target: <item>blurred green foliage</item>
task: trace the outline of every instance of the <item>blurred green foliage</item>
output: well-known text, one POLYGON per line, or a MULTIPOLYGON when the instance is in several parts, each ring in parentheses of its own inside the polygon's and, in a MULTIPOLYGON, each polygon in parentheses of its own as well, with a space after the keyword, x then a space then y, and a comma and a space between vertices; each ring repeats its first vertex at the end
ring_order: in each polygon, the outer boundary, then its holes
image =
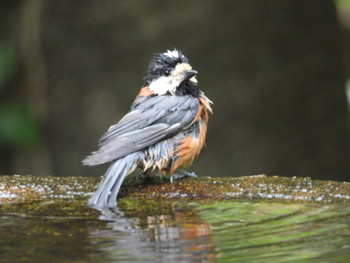
MULTIPOLYGON (((0 145, 4 145, 13 146, 21 148, 27 148, 36 145, 39 141, 39 129, 38 124, 34 117, 33 113, 27 109, 27 107, 24 103, 16 102, 8 102, 4 96, 0 93, 0 145)), ((16 57, 14 49, 11 45, 1 42, 0 43, 0 92, 4 92, 5 87, 8 87, 7 83, 15 73, 16 67, 16 57)), ((16 99, 17 102, 19 99, 16 99)))
POLYGON ((21 148, 25 148, 34 146, 38 144, 40 140, 40 136, 39 129, 37 122, 34 117, 33 113, 27 110, 27 108, 23 105, 15 103, 5 103, 0 106, 0 145, 9 145, 21 148))
POLYGON ((1 42, 0 43, 0 90, 2 90, 6 81, 11 77, 14 72, 16 65, 15 51, 14 51, 13 47, 5 43, 1 42))
POLYGON ((339 8, 342 9, 349 9, 350 7, 350 0, 334 0, 335 5, 339 8))

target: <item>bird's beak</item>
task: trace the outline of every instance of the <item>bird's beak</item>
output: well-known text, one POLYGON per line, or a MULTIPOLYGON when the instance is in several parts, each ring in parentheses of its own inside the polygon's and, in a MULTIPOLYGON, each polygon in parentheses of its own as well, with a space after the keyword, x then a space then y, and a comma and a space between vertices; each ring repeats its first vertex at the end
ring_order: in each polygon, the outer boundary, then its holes
POLYGON ((198 74, 199 73, 195 70, 186 70, 184 73, 184 81, 188 80, 194 76, 198 74))

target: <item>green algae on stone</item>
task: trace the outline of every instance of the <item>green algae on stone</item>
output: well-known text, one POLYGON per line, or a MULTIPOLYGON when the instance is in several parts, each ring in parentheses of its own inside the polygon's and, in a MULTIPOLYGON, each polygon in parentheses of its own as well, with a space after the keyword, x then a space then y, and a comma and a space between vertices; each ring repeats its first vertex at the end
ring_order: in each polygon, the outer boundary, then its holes
POLYGON ((100 178, 72 177, 55 177, 51 176, 43 177, 38 177, 27 175, 26 176, 20 175, 14 175, 12 176, 0 176, 0 203, 18 203, 24 201, 28 202, 31 201, 61 199, 84 199, 94 191, 96 185, 100 178))
MULTIPOLYGON (((119 198, 130 197, 147 200, 216 200, 244 199, 281 200, 304 202, 339 203, 350 203, 350 183, 314 180, 308 178, 286 177, 258 175, 233 178, 211 178, 207 177, 182 179, 171 184, 167 179, 160 177, 130 176, 126 179, 120 193, 119 198)), ((19 213, 30 211, 34 213, 77 216, 82 215, 88 215, 93 210, 86 207, 86 203, 99 182, 101 178, 77 177, 42 177, 13 175, 15 176, 0 176, 0 212, 19 213)))
POLYGON ((54 177, 50 176, 46 177, 23 176, 16 175, 12 176, 0 176, 0 213, 23 215, 60 216, 96 216, 98 212, 86 207, 86 201, 88 197, 94 190, 95 186, 99 180, 96 178, 72 177, 54 177))
POLYGON ((295 201, 318 202, 334 203, 335 202, 350 202, 350 183, 329 181, 313 180, 309 178, 287 177, 258 175, 254 176, 215 178, 193 178, 177 181, 173 184, 168 183, 148 185, 137 191, 130 194, 129 196, 149 198, 159 198, 172 200, 183 199, 201 200, 204 199, 221 200, 234 199, 261 199, 282 200, 295 201))

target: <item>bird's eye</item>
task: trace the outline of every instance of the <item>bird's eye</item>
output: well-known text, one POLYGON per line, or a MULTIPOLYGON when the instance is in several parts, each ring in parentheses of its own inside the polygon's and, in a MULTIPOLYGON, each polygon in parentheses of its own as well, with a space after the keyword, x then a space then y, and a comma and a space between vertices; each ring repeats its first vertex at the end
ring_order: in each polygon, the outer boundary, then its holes
POLYGON ((166 70, 165 70, 164 74, 167 76, 171 75, 170 74, 170 70, 168 69, 166 70))

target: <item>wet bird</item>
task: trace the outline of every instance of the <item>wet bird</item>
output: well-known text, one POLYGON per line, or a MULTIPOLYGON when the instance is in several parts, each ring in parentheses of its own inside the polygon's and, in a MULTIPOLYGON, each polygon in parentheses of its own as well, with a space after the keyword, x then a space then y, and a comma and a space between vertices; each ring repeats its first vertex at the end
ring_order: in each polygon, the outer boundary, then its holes
POLYGON ((176 178, 186 176, 196 176, 182 169, 189 167, 200 152, 205 142, 209 112, 212 113, 211 102, 199 88, 196 77, 197 71, 193 70, 187 58, 180 50, 175 49, 162 53, 155 54, 150 62, 144 84, 133 103, 129 112, 116 124, 110 127, 106 133, 100 138, 98 150, 92 153, 83 160, 83 164, 91 166, 112 162, 94 194, 89 200, 88 205, 97 208, 112 208, 116 206, 116 201, 119 190, 123 181, 126 176, 136 170, 146 173, 156 171, 161 174, 171 176, 171 181, 176 178))

